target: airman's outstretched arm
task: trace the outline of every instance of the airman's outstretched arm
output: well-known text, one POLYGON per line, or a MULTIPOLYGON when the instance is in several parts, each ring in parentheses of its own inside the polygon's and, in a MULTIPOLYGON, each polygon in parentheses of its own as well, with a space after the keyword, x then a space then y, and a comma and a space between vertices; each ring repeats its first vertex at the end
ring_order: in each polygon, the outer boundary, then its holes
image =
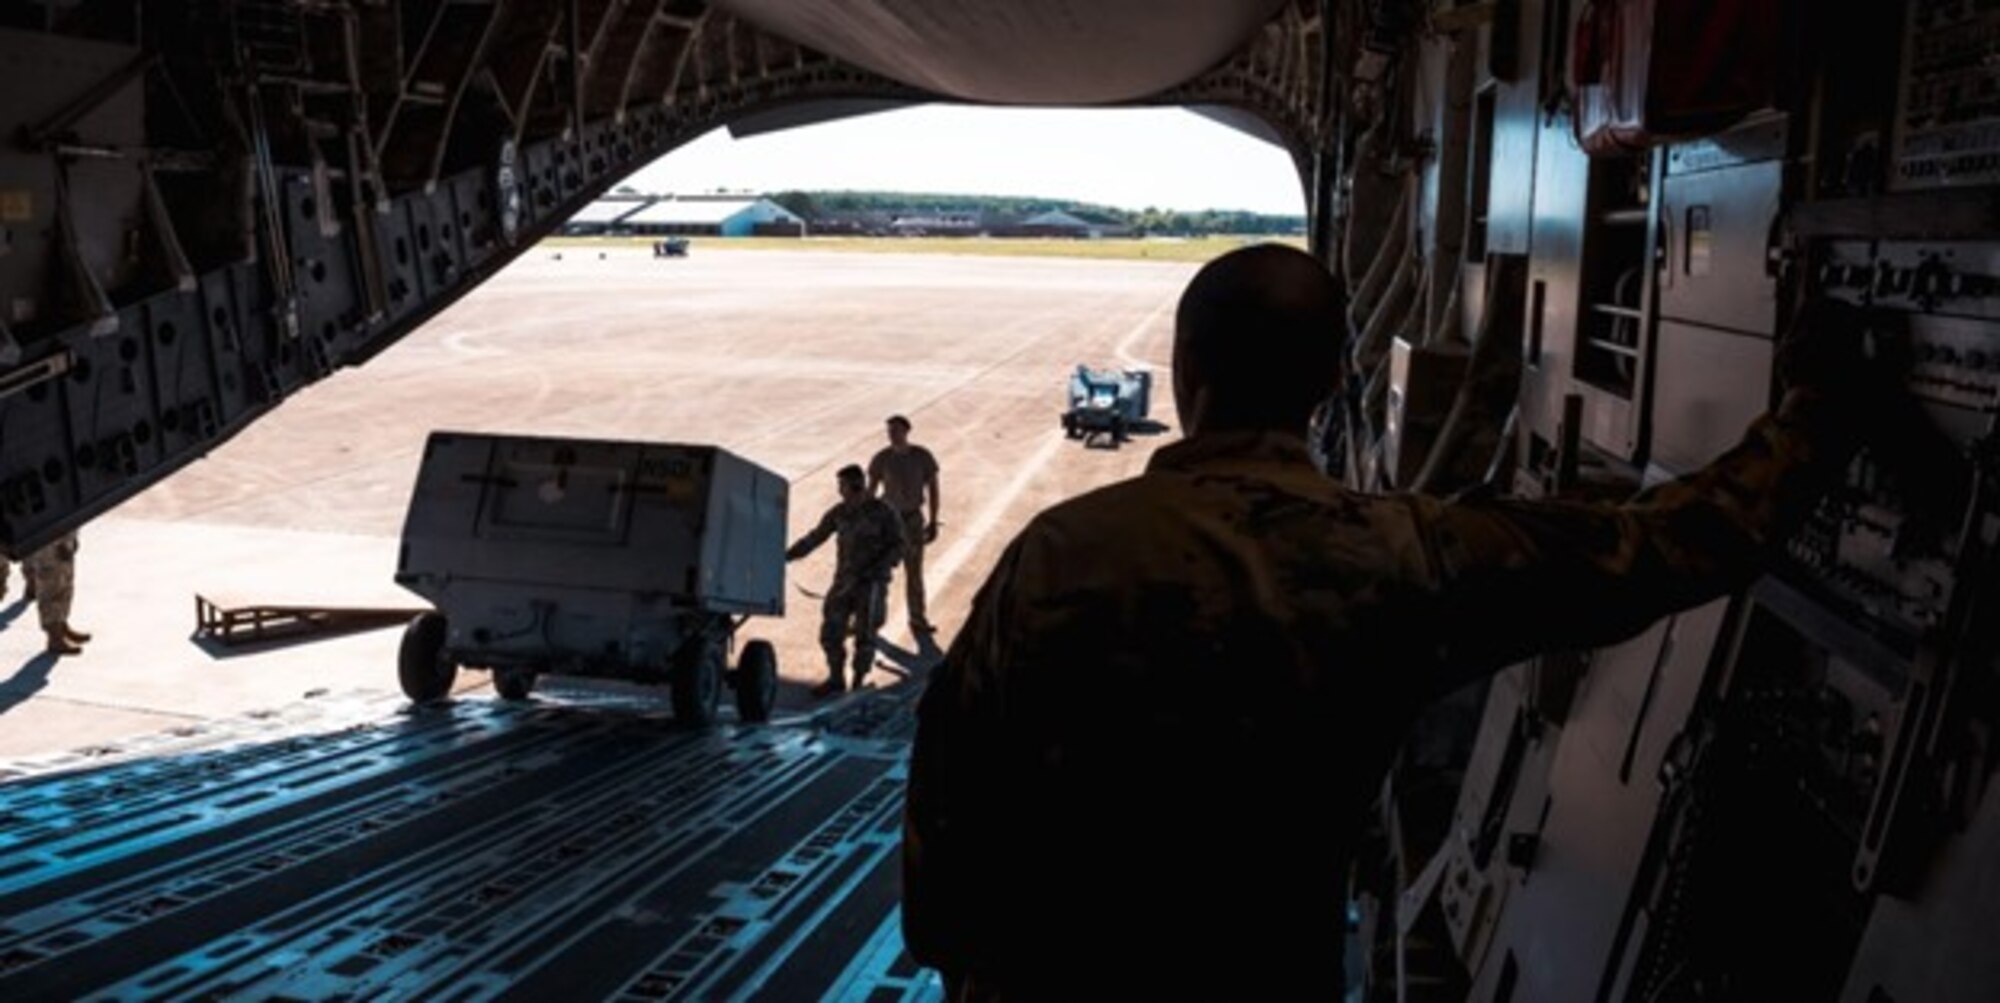
POLYGON ((836 528, 834 510, 830 509, 816 526, 791 545, 786 552, 787 561, 795 561, 808 556, 834 535, 836 528))
POLYGON ((1940 440, 1899 387, 1904 366, 1894 347, 1904 343, 1890 318, 1820 301, 1803 313, 1779 360, 1790 389, 1776 409, 1753 424, 1738 445, 1700 470, 1642 493, 1623 505, 1514 500, 1456 503, 1414 496, 1408 500, 1432 561, 1438 606, 1434 616, 1447 685, 1548 649, 1597 647, 1631 636, 1652 621, 1744 587, 1760 572, 1769 553, 1803 522, 1826 490, 1843 474, 1865 431, 1878 437, 1889 428, 1898 440, 1886 449, 1935 457, 1940 440))

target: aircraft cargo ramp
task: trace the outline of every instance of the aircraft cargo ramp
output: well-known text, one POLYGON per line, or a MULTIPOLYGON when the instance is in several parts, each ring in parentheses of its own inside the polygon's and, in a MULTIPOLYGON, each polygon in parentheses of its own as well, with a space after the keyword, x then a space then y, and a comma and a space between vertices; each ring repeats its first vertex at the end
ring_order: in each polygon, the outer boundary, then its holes
POLYGON ((759 728, 676 729, 660 707, 592 698, 514 706, 478 698, 423 710, 373 695, 353 698, 342 713, 288 711, 301 719, 245 718, 203 735, 162 736, 156 748, 92 767, 89 753, 0 768, 0 999, 104 999, 784 999, 913 1000, 939 997, 936 979, 904 957, 897 928, 897 846, 914 685, 866 692, 825 713, 759 728))

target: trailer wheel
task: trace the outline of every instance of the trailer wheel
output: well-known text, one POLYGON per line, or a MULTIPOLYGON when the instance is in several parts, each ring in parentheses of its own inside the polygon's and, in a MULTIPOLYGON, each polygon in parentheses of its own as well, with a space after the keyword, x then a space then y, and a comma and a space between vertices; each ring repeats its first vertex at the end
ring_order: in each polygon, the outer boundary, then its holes
POLYGON ((726 655, 721 636, 699 639, 687 645, 677 658, 670 683, 675 720, 685 724, 699 726, 711 723, 715 718, 726 668, 726 655))
POLYGON ((433 612, 425 612, 414 617, 406 627, 399 649, 398 665, 401 688, 412 701, 422 704, 436 702, 448 694, 457 673, 457 666, 447 655, 444 649, 447 638, 447 621, 443 615, 433 612))
POLYGON ((762 723, 769 720, 775 701, 778 683, 777 660, 774 648, 768 641, 760 639, 747 642, 742 650, 733 679, 736 703, 740 720, 747 723, 762 723))
POLYGON ((531 669, 509 668, 500 668, 493 671, 493 684, 496 691, 503 700, 518 702, 527 700, 533 689, 536 681, 536 673, 531 669))

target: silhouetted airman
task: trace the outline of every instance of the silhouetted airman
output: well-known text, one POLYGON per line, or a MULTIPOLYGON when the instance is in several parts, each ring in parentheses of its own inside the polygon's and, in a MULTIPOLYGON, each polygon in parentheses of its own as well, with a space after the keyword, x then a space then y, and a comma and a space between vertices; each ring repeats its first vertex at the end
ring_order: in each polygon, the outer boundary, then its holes
MULTIPOLYGON (((1347 867, 1365 812, 1414 715, 1440 694, 1541 650, 1600 646, 1749 582, 1766 550, 1797 522, 1848 457, 1871 403, 1801 385, 1713 465, 1616 506, 1529 500, 1462 501, 1349 492, 1314 469, 1303 438, 1311 416, 1342 378, 1344 291, 1318 262, 1298 250, 1262 244, 1220 257, 1196 274, 1177 308, 1173 379, 1184 440, 1160 449, 1142 475, 1052 507, 1031 521, 1004 552, 922 697, 909 779, 904 850, 904 934, 915 958, 944 972, 955 998, 1341 998, 1347 867)), ((1815 332, 1854 344, 1855 330, 1815 332)))

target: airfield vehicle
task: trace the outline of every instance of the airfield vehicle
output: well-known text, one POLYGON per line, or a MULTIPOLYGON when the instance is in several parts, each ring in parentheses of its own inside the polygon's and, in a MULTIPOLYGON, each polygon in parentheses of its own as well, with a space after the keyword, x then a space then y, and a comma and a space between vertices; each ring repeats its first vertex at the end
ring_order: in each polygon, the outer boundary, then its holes
POLYGON ((687 257, 689 242, 685 237, 671 237, 653 242, 652 247, 654 257, 687 257))
POLYGON ((1146 369, 1098 370, 1079 364, 1069 378, 1067 391, 1068 407, 1061 417, 1061 423, 1067 437, 1088 440, 1096 436, 1106 436, 1114 446, 1128 438, 1129 432, 1148 417, 1152 374, 1146 369))
POLYGON ((430 702, 446 696, 460 664, 490 667, 502 698, 525 700, 540 673, 617 678, 669 685, 676 719, 695 725, 713 720, 724 682, 734 689, 740 718, 754 723, 769 718, 777 683, 776 653, 767 640, 745 643, 733 671, 726 664, 735 632, 750 615, 782 615, 787 481, 720 448, 693 445, 505 436, 440 431, 428 440, 408 511, 396 581, 439 607, 414 618, 406 628, 397 665, 402 689, 413 701, 430 702))

